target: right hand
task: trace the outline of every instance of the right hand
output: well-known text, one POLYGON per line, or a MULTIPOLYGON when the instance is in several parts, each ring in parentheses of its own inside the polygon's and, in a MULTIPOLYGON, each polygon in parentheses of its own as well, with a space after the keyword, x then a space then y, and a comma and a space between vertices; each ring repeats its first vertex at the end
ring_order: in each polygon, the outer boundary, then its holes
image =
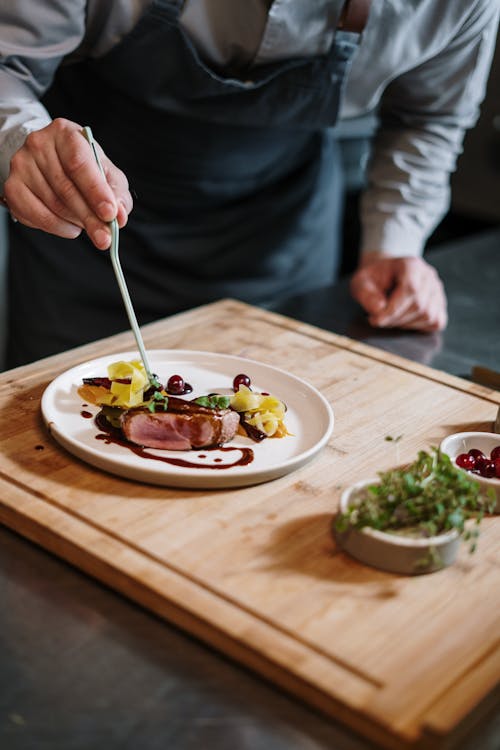
POLYGON ((111 238, 108 222, 116 218, 120 228, 125 225, 133 205, 126 176, 106 156, 96 143, 105 178, 101 174, 89 144, 83 135, 81 126, 68 120, 58 118, 42 129, 29 134, 23 146, 11 158, 10 173, 4 188, 4 196, 10 213, 20 222, 26 225, 61 237, 73 239, 79 236, 83 228, 97 248, 104 250, 110 246, 111 238))

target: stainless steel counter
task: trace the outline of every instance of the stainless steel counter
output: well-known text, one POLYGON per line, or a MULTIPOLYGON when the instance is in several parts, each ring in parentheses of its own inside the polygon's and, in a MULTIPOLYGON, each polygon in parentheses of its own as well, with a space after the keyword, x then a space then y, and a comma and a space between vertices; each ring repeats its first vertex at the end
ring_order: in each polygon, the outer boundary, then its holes
MULTIPOLYGON (((372 746, 187 636, 7 530, 0 527, 0 749, 5 750, 241 750, 367 750, 372 746)), ((500 371, 500 231, 437 249, 429 257, 444 278, 449 298, 450 323, 446 333, 433 335, 375 331, 366 325, 362 313, 349 297, 346 283, 277 305, 278 311, 383 348, 452 373, 468 377, 475 363, 500 371)), ((496 750, 500 745, 500 716, 496 714, 476 728, 458 747, 462 750, 496 750)))
POLYGON ((361 309, 350 297, 347 280, 332 287, 326 287, 316 292, 284 301, 273 309, 284 314, 367 343, 461 377, 469 378, 473 367, 477 364, 500 372, 500 249, 500 228, 474 237, 445 244, 429 253, 426 258, 438 271, 445 284, 448 299, 449 323, 445 332, 432 334, 374 329, 369 326, 361 309))

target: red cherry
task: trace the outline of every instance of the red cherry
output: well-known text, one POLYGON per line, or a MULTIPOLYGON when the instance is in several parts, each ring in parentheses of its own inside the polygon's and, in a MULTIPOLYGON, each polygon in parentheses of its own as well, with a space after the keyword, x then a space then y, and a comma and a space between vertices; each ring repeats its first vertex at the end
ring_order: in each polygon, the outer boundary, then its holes
POLYGON ((240 373, 234 377, 233 382, 233 389, 235 393, 239 390, 240 385, 243 385, 249 388, 251 384, 251 380, 246 374, 240 373))
POLYGON ((456 463, 459 467, 469 471, 475 468, 476 464, 476 459, 469 454, 463 453, 456 456, 456 463))
POLYGON ((499 456, 494 460, 495 468, 495 477, 500 479, 500 456, 499 456))
POLYGON ((476 459, 484 459, 485 455, 481 450, 473 448, 468 451, 468 454, 472 456, 476 459))
POLYGON ((500 446, 496 446, 491 452, 491 460, 495 461, 500 458, 500 446))
POLYGON ((167 383, 167 387, 166 388, 167 392, 173 395, 178 394, 183 394, 185 386, 184 379, 179 375, 172 375, 169 379, 167 383))
POLYGON ((484 461, 480 469, 482 477, 489 478, 495 477, 496 471, 496 467, 495 462, 489 461, 484 461))
POLYGON ((489 470, 485 468, 491 463, 490 459, 485 456, 482 460, 480 458, 476 460, 476 467, 480 472, 482 476, 487 476, 487 471, 489 470))

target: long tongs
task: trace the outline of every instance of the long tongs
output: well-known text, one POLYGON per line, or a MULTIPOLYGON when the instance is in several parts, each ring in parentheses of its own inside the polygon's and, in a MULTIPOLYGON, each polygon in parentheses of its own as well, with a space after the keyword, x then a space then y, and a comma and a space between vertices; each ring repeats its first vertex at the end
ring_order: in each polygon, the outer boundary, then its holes
MULTIPOLYGON (((157 380, 151 371, 146 353, 144 344, 135 313, 120 263, 119 256, 119 228, 116 218, 109 223, 111 231, 111 240, 110 255, 113 268, 133 334, 150 384, 155 385, 157 380)), ((104 177, 104 172, 97 151, 91 129, 88 126, 83 128, 82 133, 87 140, 91 147, 98 166, 101 173, 104 177)))

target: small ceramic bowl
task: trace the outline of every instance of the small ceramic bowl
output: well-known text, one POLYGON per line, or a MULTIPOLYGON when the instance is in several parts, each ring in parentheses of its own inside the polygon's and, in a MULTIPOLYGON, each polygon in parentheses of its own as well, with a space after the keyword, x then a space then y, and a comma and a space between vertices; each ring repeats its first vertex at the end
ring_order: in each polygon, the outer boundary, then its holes
MULTIPOLYGON (((494 447, 500 446, 500 435, 495 433, 483 432, 463 432, 450 435, 443 439, 440 445, 441 452, 448 455, 454 464, 457 456, 474 448, 481 450, 485 455, 489 456, 494 447)), ((475 474, 470 475, 479 482, 482 492, 486 493, 492 487, 496 495, 497 501, 494 513, 500 513, 500 479, 494 478, 488 478, 475 474)))
MULTIPOLYGON (((430 573, 451 565, 455 560, 460 544, 460 537, 455 530, 427 538, 414 537, 379 531, 366 526, 362 529, 351 528, 341 532, 336 529, 334 521, 334 536, 340 548, 361 562, 388 572, 409 575, 416 575, 430 573)), ((340 513, 346 512, 349 507, 360 502, 363 491, 367 486, 379 483, 379 478, 374 478, 357 483, 343 492, 340 502, 340 513)))

